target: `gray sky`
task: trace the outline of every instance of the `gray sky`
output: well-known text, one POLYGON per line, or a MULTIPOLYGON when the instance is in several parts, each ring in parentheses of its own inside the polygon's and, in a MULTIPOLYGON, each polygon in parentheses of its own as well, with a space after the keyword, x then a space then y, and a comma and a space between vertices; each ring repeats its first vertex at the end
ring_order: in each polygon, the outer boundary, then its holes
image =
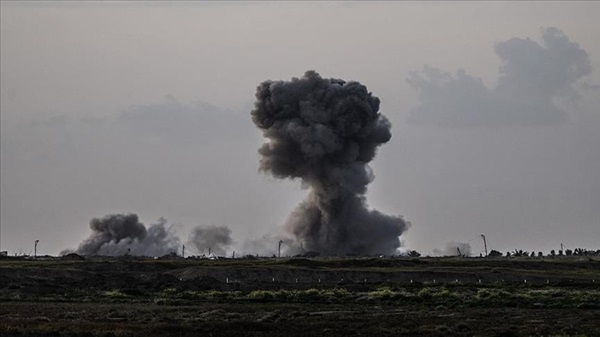
POLYGON ((361 81, 381 100, 381 111, 392 121, 392 140, 381 147, 372 165, 376 177, 367 194, 369 205, 384 212, 402 215, 413 224, 402 238, 405 246, 428 254, 452 241, 471 243, 474 255, 484 250, 478 234, 486 234, 490 249, 547 251, 561 247, 600 248, 600 52, 600 2, 415 2, 173 3, 1 2, 1 207, 0 250, 30 253, 37 238, 41 254, 56 254, 62 249, 73 248, 89 234, 89 219, 116 212, 135 212, 146 225, 162 217, 177 226, 183 241, 195 225, 228 225, 239 246, 248 238, 277 233, 290 212, 306 193, 297 181, 281 181, 258 173, 258 148, 264 139, 249 117, 257 84, 265 80, 289 80, 312 68, 323 76, 361 81))

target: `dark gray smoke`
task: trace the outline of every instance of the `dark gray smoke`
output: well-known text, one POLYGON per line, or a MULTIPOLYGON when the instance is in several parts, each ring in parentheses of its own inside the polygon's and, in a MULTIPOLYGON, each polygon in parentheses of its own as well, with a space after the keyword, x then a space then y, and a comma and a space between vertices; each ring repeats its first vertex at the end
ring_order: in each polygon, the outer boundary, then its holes
POLYGON ((154 224, 147 228, 139 220, 137 214, 111 214, 100 218, 93 218, 90 222, 90 228, 92 232, 88 238, 81 242, 75 250, 65 250, 61 252, 61 255, 67 254, 73 252, 83 255, 93 255, 120 256, 129 253, 132 255, 145 256, 160 256, 171 253, 177 252, 180 242, 172 227, 167 225, 166 219, 161 218, 158 223, 154 224))
POLYGON ((209 248, 213 254, 223 256, 226 254, 226 250, 233 242, 231 235, 231 230, 225 226, 208 226, 206 227, 195 227, 192 231, 190 238, 190 241, 195 248, 199 253, 208 254, 209 248))
POLYGON ((260 148, 260 170, 269 173, 278 178, 300 178, 303 185, 311 189, 308 196, 289 217, 287 227, 305 249, 318 252, 323 255, 348 255, 393 254, 400 245, 399 237, 407 228, 407 224, 400 216, 390 216, 368 209, 364 195, 374 176, 368 164, 376 155, 376 148, 391 139, 390 122, 378 112, 380 101, 358 82, 348 82, 338 79, 325 79, 313 71, 307 71, 301 79, 294 78, 290 81, 265 81, 257 87, 255 108, 251 113, 254 124, 263 130, 263 135, 270 140, 260 148))

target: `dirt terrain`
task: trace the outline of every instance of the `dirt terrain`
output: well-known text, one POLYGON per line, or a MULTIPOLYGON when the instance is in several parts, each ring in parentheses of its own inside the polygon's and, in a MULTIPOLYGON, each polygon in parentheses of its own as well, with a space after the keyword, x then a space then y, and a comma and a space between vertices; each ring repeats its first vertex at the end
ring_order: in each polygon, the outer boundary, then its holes
POLYGON ((363 258, 221 259, 217 260, 118 258, 93 257, 84 259, 41 258, 34 260, 0 258, 0 336, 191 336, 288 335, 293 336, 322 335, 340 336, 355 335, 508 336, 557 335, 600 336, 600 260, 596 257, 543 258, 363 258))

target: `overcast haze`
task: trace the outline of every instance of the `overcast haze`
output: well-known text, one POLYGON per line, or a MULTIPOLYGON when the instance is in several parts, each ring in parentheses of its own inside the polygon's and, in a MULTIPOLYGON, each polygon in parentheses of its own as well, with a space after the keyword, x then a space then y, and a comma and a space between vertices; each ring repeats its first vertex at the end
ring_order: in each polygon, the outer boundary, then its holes
POLYGON ((75 247, 90 235, 89 220, 113 213, 135 213, 146 227, 164 221, 187 243, 194 227, 229 226, 234 247, 265 245, 275 249, 286 218, 307 195, 299 181, 276 179, 259 172, 259 148, 265 140, 250 117, 257 85, 266 80, 289 80, 313 69, 324 77, 359 81, 381 100, 380 111, 392 122, 392 139, 380 148, 371 164, 375 177, 366 194, 368 205, 387 214, 401 215, 412 224, 401 237, 403 247, 429 254, 446 249, 448 242, 469 243, 475 256, 484 250, 479 234, 486 234, 489 249, 545 251, 561 247, 600 249, 600 2, 325 2, 175 3, 1 2, 0 24, 1 194, 0 251, 32 253, 34 240, 39 239, 38 254, 55 254, 75 247))

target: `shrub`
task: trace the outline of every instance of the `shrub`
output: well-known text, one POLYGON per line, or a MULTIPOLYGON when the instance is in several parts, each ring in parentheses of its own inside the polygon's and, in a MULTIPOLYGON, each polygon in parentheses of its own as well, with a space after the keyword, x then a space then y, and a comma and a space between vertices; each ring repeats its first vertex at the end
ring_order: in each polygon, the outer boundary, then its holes
POLYGON ((420 257, 421 255, 420 253, 415 250, 410 250, 412 251, 409 251, 407 255, 410 257, 420 257))
POLYGON ((417 293, 417 297, 420 299, 425 300, 431 299, 432 296, 430 288, 426 287, 424 288, 423 288, 417 293))
POLYGON ((502 256, 502 253, 496 250, 491 250, 488 255, 490 257, 498 257, 502 256))
POLYGON ((390 299, 394 297, 397 294, 388 287, 382 287, 384 288, 379 288, 374 291, 369 292, 368 295, 374 297, 386 299, 390 299))
POLYGON ((305 299, 316 299, 320 297, 322 295, 320 290, 312 288, 302 292, 301 297, 305 299))
POLYGON ((251 292, 247 295, 248 300, 249 299, 263 301, 267 301, 272 300, 275 298, 274 294, 272 291, 260 290, 256 290, 251 292))
POLYGON ((455 292, 451 291, 447 289, 442 289, 442 290, 435 292, 432 293, 432 297, 434 298, 441 299, 458 299, 460 296, 455 292))
POLYGON ((177 289, 175 288, 167 288, 165 289, 164 289, 158 293, 157 294, 158 297, 166 298, 170 298, 174 297, 177 292, 177 289))
POLYGON ((102 294, 105 296, 111 298, 127 298, 128 296, 119 290, 113 290, 109 291, 106 291, 102 294))

